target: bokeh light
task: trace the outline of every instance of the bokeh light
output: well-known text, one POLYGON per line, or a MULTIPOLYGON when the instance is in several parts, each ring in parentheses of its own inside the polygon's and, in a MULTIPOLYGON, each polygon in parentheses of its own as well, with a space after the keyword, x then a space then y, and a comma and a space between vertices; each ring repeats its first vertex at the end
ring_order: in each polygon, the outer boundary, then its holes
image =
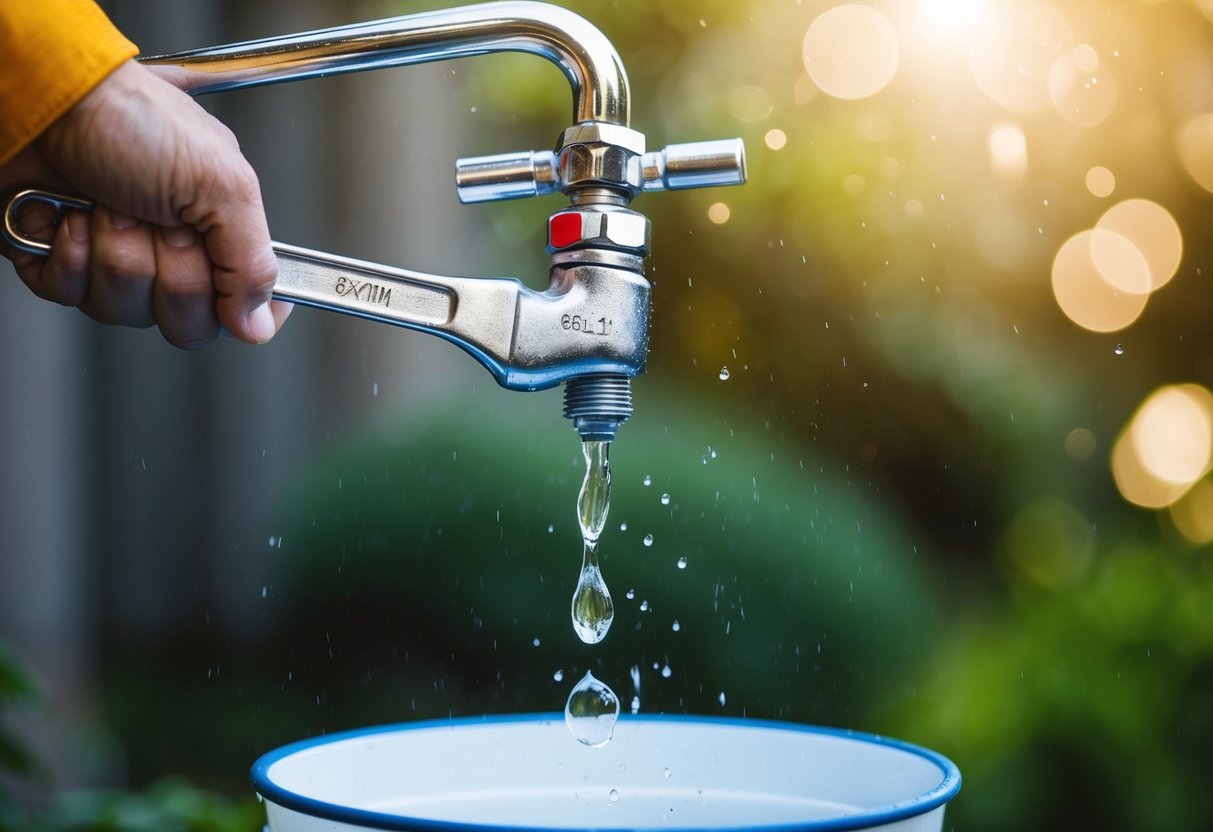
POLYGON ((1108 168, 1101 166, 1094 166, 1087 171, 1085 178, 1085 184, 1089 192, 1096 197, 1104 198, 1112 194, 1115 189, 1116 182, 1114 174, 1108 168))
POLYGON ((782 129, 774 128, 765 133, 764 142, 769 149, 774 150, 781 150, 787 145, 787 135, 782 129))
POLYGON ((1050 98, 1059 115, 1068 122, 1079 127, 1094 127, 1105 121, 1115 109, 1118 99, 1118 89, 1115 79, 1110 72, 1099 60, 1097 53, 1090 45, 1081 44, 1054 60, 1048 75, 1048 89, 1050 98))
POLYGON ((728 105, 730 113, 738 120, 745 123, 757 123, 766 119, 771 114, 774 105, 770 94, 766 89, 757 85, 750 84, 737 87, 731 92, 728 98, 728 105))
POLYGON ((1213 192, 1213 113, 1205 113, 1190 119, 1180 128, 1176 138, 1176 145, 1182 165, 1195 182, 1207 191, 1213 192))
MULTIPOLYGON (((1155 291, 1171 280, 1178 268, 1183 252, 1182 234, 1176 220, 1166 208, 1152 201, 1144 199, 1131 199, 1120 202, 1105 212, 1096 225, 1097 230, 1111 233, 1129 241, 1140 253, 1148 267, 1149 281, 1148 291, 1155 291)), ((1101 256, 1100 243, 1109 239, 1106 235, 1096 235, 1093 242, 1096 246, 1095 258, 1102 271, 1119 252, 1109 252, 1113 257, 1101 256)), ((1120 287, 1132 291, 1131 285, 1116 283, 1120 287)))
POLYGON ((897 71, 899 60, 899 47, 897 35, 891 23, 882 13, 871 7, 847 4, 835 7, 818 16, 810 25, 803 40, 803 58, 805 69, 818 87, 831 96, 846 99, 861 99, 877 93, 891 81, 897 71))
POLYGON ((1064 445, 1067 456, 1075 462, 1084 462, 1088 460, 1094 455, 1097 445, 1097 441, 1093 432, 1087 428, 1079 427, 1069 432, 1065 438, 1064 445))
POLYGON ((1111 460, 1113 476, 1122 495, 1131 502, 1147 508, 1164 508, 1174 503, 1208 472, 1213 456, 1213 394, 1200 385, 1184 384, 1163 387, 1151 394, 1138 409, 1115 443, 1111 460))
POLYGON ((731 213, 729 206, 722 202, 717 202, 710 205, 707 212, 708 217, 711 222, 715 224, 724 224, 730 219, 731 213))
MULTIPOLYGON (((1125 328, 1137 320, 1146 305, 1148 293, 1123 291, 1110 284, 1100 271, 1093 257, 1095 230, 1085 230, 1069 238, 1058 250, 1052 266, 1052 286, 1055 298, 1062 311, 1077 325, 1096 332, 1111 332, 1125 328)), ((1138 274, 1148 281, 1148 272, 1140 271, 1144 266, 1144 259, 1139 262, 1138 274)), ((1119 250, 1130 251, 1133 247, 1129 244, 1119 250)))
POLYGON ((1010 112, 1027 113, 1039 111, 1050 104, 1048 77, 1055 60, 1072 49, 1074 39, 1071 27, 1064 15, 1050 4, 1041 0, 1024 0, 1013 3, 1001 3, 990 9, 970 44, 970 70, 980 90, 1010 112))
POLYGON ((1000 121, 991 128, 988 138, 991 170, 1001 178, 1014 181, 1022 178, 1027 171, 1028 163, 1027 140, 1022 128, 1016 123, 1009 121, 1000 121))
POLYGON ((1112 287, 1121 292, 1148 295, 1152 288, 1151 271, 1148 262, 1133 241, 1119 233, 1097 227, 1091 231, 1090 242, 1092 259, 1101 277, 1112 287))
POLYGON ((1197 483, 1179 500, 1170 506, 1169 510, 1172 520, 1181 533, 1193 543, 1201 545, 1213 542, 1213 482, 1206 478, 1197 483))
POLYGON ((1207 471, 1213 451, 1213 395, 1198 385, 1167 386, 1153 393, 1143 404, 1131 422, 1130 431, 1134 447, 1145 469, 1155 478, 1187 487, 1191 485, 1207 471))
POLYGON ((1072 506, 1059 500, 1046 499, 1035 502, 1024 509, 1012 520, 1002 537, 1001 548, 1008 566, 1022 578, 1047 589, 1059 589, 1077 583, 1087 572, 1093 559, 1094 537, 1090 522, 1072 506))

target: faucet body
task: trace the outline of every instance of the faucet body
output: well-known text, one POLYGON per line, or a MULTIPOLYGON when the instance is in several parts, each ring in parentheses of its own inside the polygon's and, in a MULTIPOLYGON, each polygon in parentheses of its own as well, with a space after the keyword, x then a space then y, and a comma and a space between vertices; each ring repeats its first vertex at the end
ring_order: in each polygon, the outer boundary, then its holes
MULTIPOLYGON (((536 54, 560 66, 573 91, 573 124, 562 132, 556 149, 458 160, 456 167, 457 193, 464 203, 564 192, 572 204, 549 218, 548 250, 552 255, 549 288, 540 293, 511 278, 474 278, 427 274, 275 243, 280 269, 274 297, 436 334, 458 345, 482 363, 502 387, 533 391, 566 382, 565 415, 572 419, 583 439, 609 439, 632 411, 629 380, 643 371, 647 355, 650 301, 642 264, 649 245, 649 221, 626 206, 643 191, 742 183, 746 175, 741 140, 673 146, 646 154, 644 136, 629 127, 629 84, 619 55, 600 30, 569 10, 531 0, 507 0, 140 59, 145 64, 193 95, 328 75, 510 51, 536 54)), ((15 230, 16 211, 23 200, 37 199, 81 208, 72 198, 32 191, 16 195, 6 212, 4 232, 13 244, 31 251, 50 251, 47 244, 24 238, 15 230)))

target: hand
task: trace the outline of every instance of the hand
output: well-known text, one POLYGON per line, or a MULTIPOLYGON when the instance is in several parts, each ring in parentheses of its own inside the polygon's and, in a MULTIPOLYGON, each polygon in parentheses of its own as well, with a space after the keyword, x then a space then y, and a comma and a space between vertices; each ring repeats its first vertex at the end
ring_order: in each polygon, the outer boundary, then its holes
MULTIPOLYGON (((0 168, 0 193, 24 185, 72 190, 97 202, 94 212, 69 211, 53 234, 51 254, 45 258, 11 250, 1 252, 13 261, 20 277, 38 297, 78 308, 100 322, 142 327, 157 325, 168 342, 190 350, 212 342, 222 326, 247 343, 263 343, 271 339, 290 312, 290 304, 269 301, 277 270, 256 177, 231 132, 181 91, 141 65, 128 60, 9 163, 0 168)), ((22 229, 33 234, 49 229, 54 220, 48 207, 22 218, 22 229)))

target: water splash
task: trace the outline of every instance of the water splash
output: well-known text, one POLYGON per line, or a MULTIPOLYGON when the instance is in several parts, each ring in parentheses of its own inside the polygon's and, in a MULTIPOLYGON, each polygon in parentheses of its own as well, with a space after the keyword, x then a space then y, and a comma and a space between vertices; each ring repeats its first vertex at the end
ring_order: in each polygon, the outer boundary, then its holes
POLYGON ((594 677, 588 670, 584 677, 573 689, 566 704, 565 719, 570 731, 579 742, 592 747, 602 747, 610 741, 619 715, 620 708, 618 699, 610 687, 594 677))

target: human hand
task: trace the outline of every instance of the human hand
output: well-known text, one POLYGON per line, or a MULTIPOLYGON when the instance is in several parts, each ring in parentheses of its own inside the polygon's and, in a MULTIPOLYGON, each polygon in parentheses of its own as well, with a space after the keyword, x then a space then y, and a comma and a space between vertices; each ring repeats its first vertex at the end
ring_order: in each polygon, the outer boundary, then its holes
MULTIPOLYGON (((21 279, 39 297, 78 308, 100 322, 142 327, 157 325, 168 342, 188 350, 210 344, 222 327, 247 343, 263 343, 273 337, 289 313, 291 305, 269 300, 277 271, 256 175, 241 154, 233 134, 181 91, 141 65, 128 60, 9 163, 0 168, 0 193, 22 185, 66 189, 96 201, 94 212, 68 211, 53 233, 48 258, 7 249, 0 251, 12 260, 21 279)), ((21 219, 22 229, 35 235, 51 228, 55 220, 48 206, 21 219)))

